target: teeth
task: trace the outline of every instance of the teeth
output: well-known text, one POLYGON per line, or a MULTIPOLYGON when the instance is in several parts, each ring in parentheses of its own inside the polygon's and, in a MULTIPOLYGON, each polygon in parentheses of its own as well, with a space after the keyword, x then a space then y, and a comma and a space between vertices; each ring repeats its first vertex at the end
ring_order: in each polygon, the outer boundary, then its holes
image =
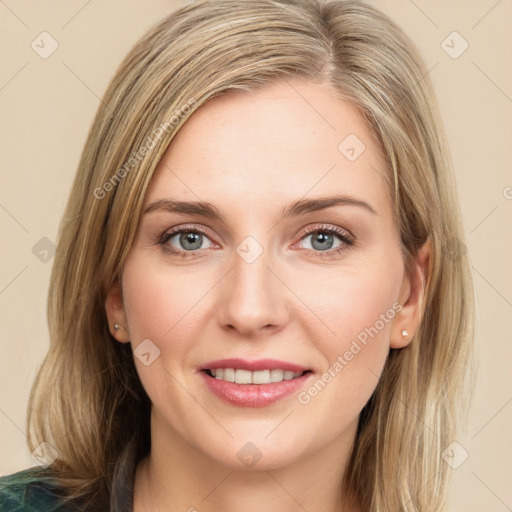
POLYGON ((223 380, 230 382, 235 382, 235 370, 231 368, 225 368, 223 372, 223 380))
POLYGON ((253 372, 246 370, 241 369, 237 369, 236 371, 235 369, 235 383, 242 384, 251 384, 252 382, 252 378, 253 372))
POLYGON ((223 380, 229 382, 233 382, 239 384, 266 384, 278 382, 285 380, 290 380, 301 376, 302 372, 285 371, 280 369, 266 370, 261 370, 252 372, 247 370, 228 368, 223 369, 211 369, 210 371, 213 377, 219 380, 223 380))
POLYGON ((283 370, 278 369, 274 369, 270 371, 270 381, 273 382, 281 382, 283 379, 283 374, 284 374, 283 370))
POLYGON ((263 370, 261 371, 257 371, 253 372, 252 377, 252 383, 255 384, 265 384, 270 383, 270 370, 263 370))

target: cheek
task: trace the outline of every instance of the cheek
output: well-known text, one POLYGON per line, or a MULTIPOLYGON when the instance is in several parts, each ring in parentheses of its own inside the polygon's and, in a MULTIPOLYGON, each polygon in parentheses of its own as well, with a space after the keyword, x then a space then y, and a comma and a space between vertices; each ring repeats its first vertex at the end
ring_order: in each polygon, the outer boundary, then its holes
POLYGON ((401 286, 402 266, 399 262, 381 269, 373 262, 373 272, 368 271, 369 266, 364 265, 359 268, 346 269, 331 272, 322 279, 302 279, 300 288, 296 288, 298 294, 308 306, 312 313, 303 316, 304 325, 312 335, 315 331, 320 334, 319 323, 324 325, 319 341, 325 349, 321 352, 332 355, 333 351, 338 354, 351 340, 358 339, 363 343, 372 339, 388 339, 392 321, 400 307, 397 302, 401 286))
POLYGON ((208 314, 205 310, 205 296, 214 285, 212 277, 199 278, 183 271, 177 272, 156 263, 147 263, 143 258, 127 260, 123 274, 123 296, 133 351, 137 349, 138 345, 144 340, 149 339, 161 352, 148 366, 135 357, 135 363, 139 377, 152 402, 162 409, 169 410, 176 428, 186 431, 186 421, 182 411, 190 410, 190 396, 183 388, 183 367, 187 367, 190 356, 191 340, 198 339, 198 335, 208 320, 208 314))
POLYGON ((389 352, 391 327, 401 306, 397 301, 401 285, 402 265, 399 256, 395 264, 382 266, 375 263, 337 273, 331 273, 330 278, 313 282, 304 281, 300 293, 317 317, 310 314, 303 316, 302 324, 323 356, 324 366, 311 387, 298 400, 304 404, 312 403, 314 408, 331 407, 332 414, 342 421, 357 415, 374 390, 389 352))
POLYGON ((152 339, 157 345, 172 337, 174 339, 183 335, 182 330, 187 327, 198 325, 201 309, 201 301, 213 285, 208 278, 197 279, 185 272, 169 272, 168 268, 160 268, 156 266, 126 263, 123 279, 123 294, 126 313, 128 318, 130 333, 135 344, 146 338, 152 339))

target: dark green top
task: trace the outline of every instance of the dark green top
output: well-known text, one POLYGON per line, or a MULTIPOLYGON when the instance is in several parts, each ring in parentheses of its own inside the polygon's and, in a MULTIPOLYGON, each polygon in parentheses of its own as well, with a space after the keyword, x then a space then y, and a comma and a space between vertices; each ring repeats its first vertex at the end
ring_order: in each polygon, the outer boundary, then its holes
POLYGON ((140 458, 137 454, 137 445, 133 442, 129 442, 123 449, 116 462, 110 486, 109 496, 103 505, 91 507, 87 504, 86 511, 78 499, 68 500, 67 504, 63 504, 59 497, 65 495, 62 491, 48 469, 36 466, 0 478, 0 512, 132 512, 133 492, 136 467, 140 458))
MULTIPOLYGON (((115 473, 107 503, 100 506, 93 506, 87 505, 86 510, 76 499, 68 500, 65 504, 61 498, 64 494, 48 470, 35 466, 0 478, 0 512, 132 512, 132 503, 135 465, 134 461, 125 456, 120 458, 118 468, 115 473)), ((124 455, 130 454, 126 449, 124 455)))
POLYGON ((71 509, 60 504, 56 486, 43 468, 37 466, 0 478, 0 512, 67 512, 71 509))

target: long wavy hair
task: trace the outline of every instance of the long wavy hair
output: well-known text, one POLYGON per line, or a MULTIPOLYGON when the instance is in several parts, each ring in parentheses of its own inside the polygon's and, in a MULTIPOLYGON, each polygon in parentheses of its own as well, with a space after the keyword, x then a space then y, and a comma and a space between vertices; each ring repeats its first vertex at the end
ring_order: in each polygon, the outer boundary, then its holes
POLYGON ((107 292, 113 282, 121 277, 123 265, 133 241, 148 185, 169 143, 193 112, 210 99, 230 90, 252 91, 278 80, 307 79, 332 85, 342 97, 356 106, 384 155, 406 270, 423 243, 430 238, 432 250, 423 318, 412 342, 404 349, 391 349, 377 388, 362 412, 348 468, 340 485, 355 495, 365 511, 439 511, 445 507, 450 468, 442 461, 441 453, 455 438, 464 417, 460 405, 467 403, 472 364, 474 299, 470 268, 450 157, 428 73, 413 43, 396 24, 375 8, 357 0, 215 0, 193 2, 167 16, 140 39, 122 62, 109 85, 89 131, 60 228, 48 295, 49 349, 33 385, 27 417, 30 451, 45 441, 58 455, 49 468, 69 497, 107 511, 116 474, 122 473, 128 455, 137 461, 150 451, 150 401, 137 376, 130 345, 118 343, 110 334, 104 306, 107 292))

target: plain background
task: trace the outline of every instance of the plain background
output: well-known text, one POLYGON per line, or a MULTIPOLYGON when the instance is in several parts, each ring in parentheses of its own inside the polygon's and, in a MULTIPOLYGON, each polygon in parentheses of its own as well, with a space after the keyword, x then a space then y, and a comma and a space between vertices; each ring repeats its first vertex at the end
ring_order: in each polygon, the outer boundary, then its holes
MULTIPOLYGON (((30 386, 48 348, 46 299, 52 260, 52 247, 89 126, 113 71, 138 38, 158 20, 186 2, 182 0, 124 1, 109 0, 25 2, 17 0, 0 0, 0 38, 4 56, 0 72, 1 150, 0 222, 2 237, 0 276, 1 348, 0 359, 0 473, 7 474, 34 465, 26 444, 25 413, 30 386), (31 46, 46 37, 45 50, 50 49, 48 36, 39 36, 47 31, 58 44, 57 50, 45 60, 31 46)), ((411 36, 422 53, 436 89, 452 151, 477 296, 477 337, 480 360, 479 380, 466 435, 457 440, 470 457, 455 471, 451 510, 493 512, 512 510, 512 395, 511 358, 512 296, 512 131, 511 0, 451 1, 433 0, 376 0, 372 3, 390 15, 411 36)))

